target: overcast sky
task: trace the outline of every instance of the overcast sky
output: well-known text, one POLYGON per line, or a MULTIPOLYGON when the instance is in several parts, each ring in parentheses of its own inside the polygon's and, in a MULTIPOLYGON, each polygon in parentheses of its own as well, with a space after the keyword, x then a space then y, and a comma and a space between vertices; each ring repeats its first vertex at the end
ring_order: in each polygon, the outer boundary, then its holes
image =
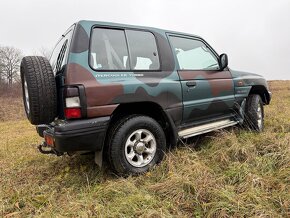
POLYGON ((86 19, 149 26, 190 33, 202 36, 208 42, 213 46, 218 53, 227 53, 229 57, 229 66, 234 69, 258 73, 269 79, 290 79, 290 0, 240 0, 236 1, 230 0, 126 0, 119 1, 103 0, 0 0, 0 45, 7 45, 20 48, 27 56, 42 47, 53 47, 60 35, 72 24, 77 21, 86 19))

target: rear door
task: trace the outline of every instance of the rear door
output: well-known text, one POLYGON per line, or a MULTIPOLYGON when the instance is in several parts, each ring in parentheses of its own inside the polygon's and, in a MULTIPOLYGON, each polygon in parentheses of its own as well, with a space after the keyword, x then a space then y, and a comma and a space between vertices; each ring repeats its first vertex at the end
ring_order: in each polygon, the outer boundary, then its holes
POLYGON ((183 123, 185 124, 203 121, 211 120, 215 118, 219 118, 231 114, 234 104, 234 87, 231 74, 228 69, 220 70, 219 67, 218 55, 211 49, 209 45, 199 38, 176 35, 169 35, 170 41, 178 65, 178 72, 182 86, 183 98, 183 123))

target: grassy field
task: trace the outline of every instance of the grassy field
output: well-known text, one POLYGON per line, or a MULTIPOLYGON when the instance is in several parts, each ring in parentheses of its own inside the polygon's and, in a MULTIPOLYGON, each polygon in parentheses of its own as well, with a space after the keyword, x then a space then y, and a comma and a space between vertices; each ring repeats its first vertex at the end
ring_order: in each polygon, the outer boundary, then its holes
POLYGON ((0 98, 0 216, 7 217, 25 217, 29 216, 46 217, 116 217, 290 217, 290 81, 275 81, 270 83, 273 93, 273 99, 271 105, 265 108, 265 131, 260 134, 246 131, 236 127, 194 138, 186 145, 180 146, 170 151, 162 163, 146 174, 137 177, 119 178, 111 174, 109 170, 105 169, 100 170, 94 163, 92 156, 58 157, 40 154, 36 148, 41 139, 37 135, 33 126, 28 123, 23 114, 21 100, 16 98, 0 98))

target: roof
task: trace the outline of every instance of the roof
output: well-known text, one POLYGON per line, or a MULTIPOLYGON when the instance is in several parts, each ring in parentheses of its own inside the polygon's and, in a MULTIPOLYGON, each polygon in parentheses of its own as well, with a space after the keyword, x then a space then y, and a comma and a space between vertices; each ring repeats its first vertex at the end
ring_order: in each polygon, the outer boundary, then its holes
POLYGON ((202 38, 200 36, 187 33, 175 31, 168 30, 152 27, 143 26, 133 25, 118 23, 111 22, 97 21, 85 20, 81 20, 76 23, 78 23, 87 26, 87 25, 94 26, 92 25, 109 26, 118 27, 123 28, 121 27, 137 29, 149 30, 155 32, 169 33, 176 34, 191 36, 196 37, 202 38))

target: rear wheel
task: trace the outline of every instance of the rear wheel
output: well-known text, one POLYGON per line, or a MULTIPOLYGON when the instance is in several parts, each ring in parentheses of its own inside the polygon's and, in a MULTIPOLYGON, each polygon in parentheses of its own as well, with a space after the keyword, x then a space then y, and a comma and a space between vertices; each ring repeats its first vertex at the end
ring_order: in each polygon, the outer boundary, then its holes
POLYGON ((53 121, 57 115, 57 97, 56 84, 53 72, 51 67, 47 59, 43 57, 35 56, 27 56, 22 59, 21 66, 21 78, 23 95, 23 99, 25 110, 27 117, 32 124, 36 125, 49 123, 53 121))
POLYGON ((250 129, 259 132, 263 131, 264 127, 264 109, 262 100, 260 96, 261 95, 254 94, 253 95, 249 95, 249 96, 246 101, 245 115, 245 125, 250 129))
POLYGON ((166 141, 164 132, 160 125, 153 119, 147 116, 135 115, 121 120, 114 125, 110 132, 109 136, 110 140, 108 140, 108 149, 109 161, 112 168, 117 174, 121 175, 138 174, 143 173, 147 171, 153 166, 161 161, 164 155, 164 152, 166 148, 166 141))

